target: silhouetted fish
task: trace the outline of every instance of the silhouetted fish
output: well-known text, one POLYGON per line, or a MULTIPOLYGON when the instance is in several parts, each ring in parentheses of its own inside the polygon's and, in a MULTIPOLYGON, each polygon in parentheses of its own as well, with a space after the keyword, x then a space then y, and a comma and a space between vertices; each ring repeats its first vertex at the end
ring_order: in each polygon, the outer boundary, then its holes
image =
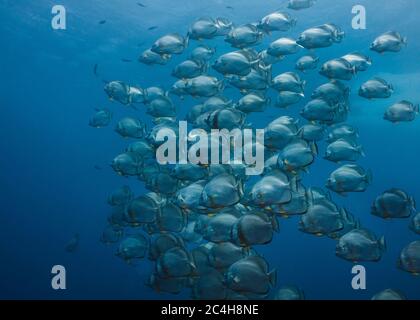
POLYGON ((124 62, 128 62, 126 63, 131 62, 132 62, 132 60, 124 58, 122 58, 121 61, 124 62))
POLYGON ((141 7, 147 7, 145 5, 139 2, 137 2, 137 5, 141 7))
POLYGON ((98 24, 102 24, 101 25, 106 23, 106 20, 102 20, 98 22, 100 23, 98 24))
POLYGON ((152 26, 147 29, 150 31, 154 30, 158 28, 158 26, 152 26))

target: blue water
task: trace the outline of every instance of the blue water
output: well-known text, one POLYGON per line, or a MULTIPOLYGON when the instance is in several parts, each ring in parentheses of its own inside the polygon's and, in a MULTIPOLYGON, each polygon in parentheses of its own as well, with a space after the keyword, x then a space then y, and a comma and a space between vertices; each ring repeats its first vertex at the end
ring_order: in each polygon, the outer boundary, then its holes
MULTIPOLYGON (((174 58, 168 66, 147 67, 136 62, 122 63, 121 58, 134 59, 158 37, 169 32, 185 33, 189 24, 200 16, 225 16, 238 24, 256 21, 265 15, 284 6, 284 1, 223 0, 141 0, 147 8, 138 7, 135 0, 62 0, 58 1, 0 0, 0 32, 1 38, 0 61, 0 151, 0 298, 14 298, 83 299, 87 298, 134 299, 189 298, 187 292, 177 296, 157 294, 143 284, 153 265, 145 260, 139 268, 130 267, 113 255, 116 247, 107 247, 98 241, 109 211, 106 199, 109 191, 128 183, 138 195, 146 191, 137 180, 118 177, 107 164, 128 144, 110 129, 94 129, 86 125, 95 107, 108 107, 114 112, 114 121, 128 114, 146 119, 144 110, 135 111, 109 101, 104 93, 101 79, 120 80, 141 86, 161 85, 168 89, 174 81, 169 70, 186 55, 174 58), (52 265, 63 264, 67 271, 67 290, 52 290, 50 282, 52 265), (51 7, 60 3, 67 8, 67 30, 52 30, 51 25, 51 7), (80 233, 80 248, 71 255, 63 248, 75 232, 80 233), (100 77, 94 77, 93 66, 97 63, 100 77), (160 26, 155 31, 145 31, 152 25, 160 26), (102 166, 102 170, 93 169, 95 165, 102 166), (234 10, 225 9, 226 5, 232 6, 234 10)), ((350 82, 352 89, 349 123, 357 126, 367 157, 358 162, 364 167, 373 169, 373 183, 365 193, 333 198, 362 220, 362 225, 387 238, 388 249, 380 263, 365 263, 367 274, 367 291, 354 291, 351 286, 351 264, 334 256, 335 244, 333 240, 306 235, 297 230, 297 219, 281 220, 281 230, 270 245, 258 249, 278 272, 278 285, 295 284, 302 288, 309 299, 369 299, 374 294, 386 288, 400 289, 409 299, 420 299, 420 278, 396 269, 396 261, 401 248, 419 238, 408 229, 408 220, 386 221, 370 215, 370 206, 373 199, 387 188, 396 187, 404 189, 420 202, 420 122, 394 125, 381 119, 385 108, 394 102, 405 99, 420 103, 420 37, 418 33, 420 2, 415 0, 381 1, 373 0, 319 0, 312 9, 292 13, 298 20, 298 25, 288 35, 295 37, 306 28, 328 22, 339 24, 347 34, 343 43, 318 52, 322 62, 356 50, 369 54, 373 59, 373 66, 350 82), (367 51, 371 42, 378 34, 394 29, 409 38, 409 46, 397 54, 380 55, 367 51), (373 76, 382 76, 394 85, 396 91, 391 99, 371 102, 357 97, 357 87, 373 76), (367 30, 352 30, 351 25, 351 8, 358 3, 367 8, 367 30)), ((305 185, 323 186, 327 177, 337 166, 319 158, 305 177, 305 185)), ((270 107, 264 114, 252 117, 255 128, 262 128, 273 118, 281 115, 282 111, 270 107)), ((315 71, 303 76, 309 83, 307 93, 324 82, 315 71)), ((274 67, 273 74, 293 70, 295 55, 274 67)), ((219 53, 230 50, 221 39, 212 41, 219 53)), ((184 114, 194 102, 191 98, 183 102, 175 100, 184 114)), ((278 33, 266 38, 261 48, 283 34, 278 33)), ((293 106, 289 114, 296 114, 300 107, 293 106)), ((240 97, 232 90, 232 97, 240 97)))

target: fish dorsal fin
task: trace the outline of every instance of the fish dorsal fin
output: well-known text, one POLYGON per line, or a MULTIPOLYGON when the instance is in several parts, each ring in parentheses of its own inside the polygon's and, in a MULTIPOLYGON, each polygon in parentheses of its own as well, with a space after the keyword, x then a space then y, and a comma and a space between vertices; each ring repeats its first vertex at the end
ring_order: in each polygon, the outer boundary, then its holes
POLYGON ((398 39, 401 39, 401 36, 398 32, 394 31, 389 31, 384 34, 385 35, 392 36, 398 39))
POLYGON ((385 86, 389 86, 388 85, 387 81, 383 79, 378 77, 373 77, 375 78, 371 79, 379 82, 385 86))

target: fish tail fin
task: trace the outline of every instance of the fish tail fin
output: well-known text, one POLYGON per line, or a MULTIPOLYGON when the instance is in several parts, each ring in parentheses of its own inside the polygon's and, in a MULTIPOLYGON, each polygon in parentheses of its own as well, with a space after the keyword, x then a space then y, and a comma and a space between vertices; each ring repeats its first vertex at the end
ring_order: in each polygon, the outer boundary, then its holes
POLYGON ((370 185, 372 182, 373 177, 372 175, 372 171, 370 170, 368 170, 365 176, 366 182, 366 183, 370 185))
POLYGON ((417 113, 418 115, 419 111, 419 104, 418 104, 414 106, 414 110, 416 114, 417 113))
POLYGON ((297 192, 298 190, 298 179, 295 175, 290 181, 290 187, 293 192, 297 192))
POLYGON ((340 214, 342 218, 347 220, 349 219, 349 215, 346 209, 345 208, 341 208, 340 210, 340 214))
POLYGON ((297 132, 297 137, 302 138, 303 140, 304 134, 304 129, 302 126, 297 132))
POLYGON ((230 237, 231 239, 235 239, 238 242, 240 242, 241 237, 240 237, 237 223, 235 223, 235 226, 234 224, 230 231, 230 237))
POLYGON ((271 223, 273 227, 273 229, 275 232, 279 232, 280 227, 276 216, 274 215, 272 215, 271 222, 271 223))
POLYGON ((357 73, 357 68, 358 67, 354 66, 353 65, 352 70, 353 75, 356 75, 357 73))
POLYGON ((316 142, 312 142, 310 145, 311 149, 313 155, 317 155, 319 154, 318 145, 317 146, 316 142))
POLYGON ((386 249, 386 241, 384 236, 382 236, 379 240, 379 244, 382 251, 385 251, 386 249))
POLYGON ((402 42, 406 47, 408 43, 408 38, 407 37, 403 37, 402 40, 402 42))
POLYGON ((277 279, 277 271, 278 270, 274 269, 270 272, 269 272, 268 276, 269 278, 269 282, 272 287, 274 287, 276 285, 277 279))
POLYGON ((290 22, 290 25, 291 27, 295 27, 297 24, 298 20, 296 18, 292 18, 290 22))
POLYGON ((411 206, 414 211, 416 211, 416 203, 415 199, 411 196, 410 195, 409 201, 411 206))
POLYGON ((366 157, 365 153, 362 146, 358 146, 357 150, 360 154, 362 157, 366 157))

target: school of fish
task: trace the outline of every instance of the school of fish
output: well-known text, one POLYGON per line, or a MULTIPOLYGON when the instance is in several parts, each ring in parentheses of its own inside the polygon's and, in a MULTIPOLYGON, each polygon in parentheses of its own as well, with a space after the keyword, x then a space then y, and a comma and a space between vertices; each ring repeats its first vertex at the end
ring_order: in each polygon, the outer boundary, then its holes
MULTIPOLYGON (((106 82, 104 91, 112 101, 135 108, 144 108, 153 119, 154 126, 149 129, 141 119, 126 116, 115 123, 115 132, 130 143, 112 161, 111 166, 119 176, 138 178, 150 192, 136 196, 129 186, 122 186, 109 195, 108 202, 111 208, 107 225, 101 237, 103 243, 116 245, 116 256, 135 266, 141 259, 149 259, 155 266, 146 284, 156 291, 177 294, 188 288, 193 299, 264 299, 297 300, 306 298, 303 289, 290 285, 278 288, 276 270, 254 247, 271 243, 276 232, 280 231, 279 218, 298 216, 298 230, 316 236, 326 236, 336 241, 336 256, 351 262, 380 261, 386 250, 385 238, 364 228, 357 217, 334 202, 330 192, 340 195, 366 191, 372 180, 372 171, 357 164, 358 159, 366 155, 358 140, 358 129, 345 123, 351 108, 349 99, 351 80, 374 66, 373 59, 358 51, 327 61, 317 55, 318 49, 339 45, 346 37, 339 26, 329 22, 303 31, 296 40, 283 35, 300 24, 286 11, 309 9, 315 4, 315 0, 290 0, 287 9, 271 13, 254 23, 236 25, 226 18, 200 18, 194 21, 185 35, 175 33, 163 35, 138 57, 139 63, 168 69, 168 74, 175 79, 170 90, 155 86, 140 88, 118 80, 106 82), (187 120, 192 127, 202 129, 209 133, 211 129, 242 129, 250 127, 248 119, 252 113, 263 112, 268 108, 277 108, 279 116, 265 126, 265 172, 259 176, 245 176, 243 164, 221 164, 199 165, 193 164, 159 165, 155 153, 161 142, 156 136, 160 129, 169 128, 177 132, 179 120, 187 120), (305 187, 301 180, 319 155, 317 143, 326 141, 324 159, 336 163, 337 167, 326 179, 323 187, 305 187), (296 69, 282 74, 272 74, 272 65, 281 63, 288 56, 296 56, 296 69), (310 94, 305 89, 305 73, 316 72, 326 81, 310 94), (230 52, 218 55, 215 48, 205 45, 206 41, 217 37, 224 38, 225 45, 232 47, 230 52), (192 97, 198 102, 189 110, 186 119, 177 119, 177 105, 192 97), (299 104, 307 94, 312 99, 300 109, 301 120, 288 116, 288 108, 299 104), (190 53, 183 62, 169 67, 172 56, 184 54, 188 49, 190 53), (259 51, 253 48, 269 35, 275 37, 268 47, 259 51), (240 90, 241 100, 233 101, 224 95, 225 90, 240 90), (276 99, 272 101, 266 93, 270 90, 276 92, 276 99)), ((371 215, 384 219, 411 218, 409 229, 420 235, 420 214, 416 212, 415 200, 403 190, 390 187, 372 201, 371 215)), ((394 30, 377 36, 366 51, 377 57, 385 53, 394 54, 404 49, 408 40, 394 30)), ((419 105, 409 101, 392 102, 384 114, 384 120, 395 123, 414 121, 419 111, 419 105)), ((356 90, 361 97, 371 100, 392 98, 394 87, 384 79, 373 77, 356 90)), ((403 248, 397 260, 399 268, 414 275, 420 274, 420 241, 414 241, 403 248)), ((111 110, 105 108, 96 110, 88 124, 95 128, 108 127, 112 121, 111 110)), ((388 288, 371 299, 405 299, 404 294, 388 288)), ((78 235, 67 247, 70 252, 76 245, 78 235)))

